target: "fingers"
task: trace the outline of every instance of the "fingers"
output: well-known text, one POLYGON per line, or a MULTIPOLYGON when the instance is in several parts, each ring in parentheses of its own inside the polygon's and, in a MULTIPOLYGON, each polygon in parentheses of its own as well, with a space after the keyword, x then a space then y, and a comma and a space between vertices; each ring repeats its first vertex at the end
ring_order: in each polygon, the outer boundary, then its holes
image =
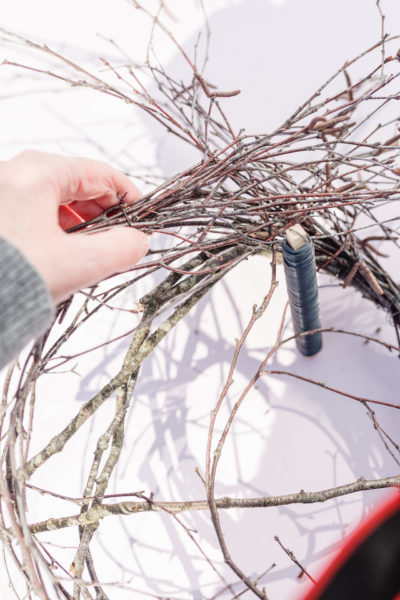
POLYGON ((105 163, 85 158, 69 158, 65 165, 69 169, 68 176, 63 182, 64 187, 63 192, 64 198, 74 202, 83 202, 89 200, 95 200, 98 205, 104 209, 119 203, 119 199, 117 195, 125 195, 124 202, 133 202, 140 197, 140 193, 138 189, 130 180, 127 176, 105 163))
POLYGON ((111 229, 105 232, 87 235, 77 235, 65 236, 63 253, 64 257, 59 277, 55 281, 53 275, 53 285, 51 289, 54 300, 58 302, 68 297, 73 292, 97 283, 111 275, 128 270, 141 260, 147 252, 149 244, 148 236, 137 230, 125 227, 111 229))
POLYGON ((126 194, 124 202, 133 202, 140 197, 140 192, 127 176, 104 162, 80 157, 68 157, 32 150, 26 150, 9 161, 8 166, 16 181, 23 181, 24 185, 29 185, 34 190, 40 189, 42 195, 51 201, 58 203, 95 201, 99 211, 119 203, 117 192, 121 195, 126 194))

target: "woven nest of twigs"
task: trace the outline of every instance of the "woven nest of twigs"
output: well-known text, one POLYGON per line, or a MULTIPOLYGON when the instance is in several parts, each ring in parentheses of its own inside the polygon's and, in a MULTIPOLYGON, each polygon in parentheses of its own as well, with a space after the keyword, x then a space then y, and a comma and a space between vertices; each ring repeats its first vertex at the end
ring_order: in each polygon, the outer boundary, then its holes
MULTIPOLYGON (((57 340, 47 344, 48 334, 34 345, 17 380, 16 401, 10 401, 2 424, 9 422, 7 453, 3 454, 3 473, 13 522, 2 522, 10 531, 5 541, 10 547, 16 537, 25 549, 19 560, 21 570, 32 589, 39 593, 43 584, 38 575, 51 561, 34 538, 38 532, 68 526, 59 519, 28 526, 25 514, 24 491, 32 474, 65 445, 106 399, 117 391, 117 405, 114 426, 108 432, 115 451, 104 477, 99 477, 100 461, 94 462, 82 500, 79 547, 71 576, 75 587, 72 596, 52 572, 52 583, 60 597, 71 598, 90 594, 82 581, 85 565, 93 582, 96 577, 88 548, 99 521, 94 511, 104 509, 107 485, 123 440, 123 417, 128 408, 140 364, 174 326, 230 270, 249 256, 268 253, 274 268, 286 228, 300 222, 313 240, 318 268, 352 287, 390 315, 399 340, 400 312, 400 287, 382 265, 381 241, 386 250, 399 246, 400 238, 397 217, 384 218, 386 207, 400 199, 399 120, 390 116, 379 121, 379 114, 387 115, 387 108, 399 98, 400 53, 396 50, 397 37, 385 37, 353 60, 349 61, 273 133, 251 136, 234 132, 224 111, 235 91, 220 91, 209 83, 175 40, 187 63, 189 76, 186 83, 176 81, 159 66, 147 64, 142 67, 153 76, 157 93, 152 95, 141 85, 137 72, 127 67, 123 76, 106 61, 107 77, 100 78, 44 45, 28 42, 30 47, 60 64, 60 69, 33 69, 77 87, 88 87, 141 108, 166 127, 170 135, 176 135, 200 152, 197 164, 156 187, 133 205, 121 205, 69 231, 94 232, 124 224, 149 232, 168 233, 169 244, 151 251, 144 262, 132 270, 132 278, 97 292, 95 288, 84 298, 84 303, 57 340), (26 459, 25 439, 20 440, 32 391, 40 375, 55 370, 70 360, 61 356, 63 346, 83 322, 136 281, 161 270, 168 271, 165 280, 140 300, 141 320, 134 332, 120 371, 81 409, 75 418, 34 456, 26 459), (366 58, 376 66, 354 79, 351 69, 366 58), (161 326, 153 326, 154 318, 162 313, 166 316, 161 326)), ((210 426, 210 443, 204 480, 213 523, 224 551, 213 488, 219 453, 211 454, 215 417, 210 426)), ((266 594, 224 555, 226 561, 256 595, 266 599, 266 594)), ((70 301, 60 304, 56 319, 57 328, 70 309, 70 301)), ((154 499, 142 497, 138 499, 148 511, 156 506, 154 499)), ((32 68, 13 62, 12 68, 32 68)), ((104 456, 108 444, 96 451, 104 456)), ((14 371, 9 371, 6 393, 14 371)), ((99 598, 107 597, 105 592, 97 591, 99 598)))
MULTIPOLYGON (((279 244, 288 227, 300 222, 314 241, 318 269, 341 279, 344 287, 351 285, 376 304, 391 313, 398 337, 399 311, 399 286, 379 263, 379 257, 385 255, 373 246, 376 242, 389 241, 398 245, 398 228, 390 222, 382 222, 378 214, 381 207, 398 200, 400 168, 395 161, 399 154, 400 124, 393 134, 393 119, 375 126, 365 135, 365 123, 380 110, 374 107, 370 115, 362 115, 363 135, 359 134, 361 120, 358 116, 366 102, 375 99, 384 107, 398 97, 391 86, 397 78, 400 65, 400 52, 383 59, 378 66, 360 80, 352 83, 348 72, 356 59, 343 66, 334 77, 342 76, 346 84, 344 90, 320 101, 325 85, 272 134, 260 136, 240 136, 233 133, 219 104, 220 99, 235 95, 240 92, 214 92, 193 65, 193 84, 189 89, 181 88, 164 73, 157 74, 161 79, 160 88, 170 99, 171 116, 160 103, 159 109, 176 134, 186 133, 188 143, 198 147, 205 156, 200 162, 144 196, 134 207, 110 209, 99 217, 70 231, 89 228, 93 231, 124 224, 152 233, 158 231, 179 233, 180 243, 164 253, 161 260, 154 260, 145 267, 169 266, 173 270, 176 261, 200 251, 204 254, 198 256, 203 274, 209 268, 209 279, 225 271, 227 264, 275 247, 279 252, 279 244), (193 103, 202 124, 193 133, 171 121, 193 103), (196 92, 202 91, 209 103, 208 112, 203 106, 196 92), (384 65, 392 63, 394 74, 383 76, 384 65), (220 110, 219 119, 210 115, 214 104, 220 110)), ((380 50, 383 41, 358 57, 380 50)))

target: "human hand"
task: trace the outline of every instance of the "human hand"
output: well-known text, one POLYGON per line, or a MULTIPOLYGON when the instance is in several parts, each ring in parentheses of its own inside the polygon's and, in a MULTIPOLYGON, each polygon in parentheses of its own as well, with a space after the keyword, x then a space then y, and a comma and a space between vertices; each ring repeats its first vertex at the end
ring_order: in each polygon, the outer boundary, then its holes
POLYGON ((102 213, 104 209, 119 203, 117 193, 126 194, 125 202, 133 202, 140 197, 139 191, 129 178, 105 163, 85 158, 68 157, 31 150, 26 150, 8 161, 0 163, 0 236, 18 248, 44 279, 56 304, 73 292, 96 283, 112 274, 125 271, 134 266, 148 251, 148 237, 143 233, 127 227, 120 227, 94 234, 66 234, 64 229, 75 224, 68 215, 60 212, 60 205, 67 203, 87 220, 102 213))

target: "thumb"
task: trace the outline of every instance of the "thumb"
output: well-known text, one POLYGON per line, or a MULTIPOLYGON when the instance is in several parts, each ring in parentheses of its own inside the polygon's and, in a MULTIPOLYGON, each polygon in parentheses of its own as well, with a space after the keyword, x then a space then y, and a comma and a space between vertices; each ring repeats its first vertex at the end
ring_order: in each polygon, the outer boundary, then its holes
POLYGON ((108 276, 128 270, 144 257, 148 250, 149 245, 148 236, 140 231, 126 227, 119 227, 105 232, 85 235, 68 235, 68 246, 65 250, 67 255, 63 262, 65 267, 60 275, 59 289, 53 292, 56 301, 66 297, 73 292, 97 283, 108 276))

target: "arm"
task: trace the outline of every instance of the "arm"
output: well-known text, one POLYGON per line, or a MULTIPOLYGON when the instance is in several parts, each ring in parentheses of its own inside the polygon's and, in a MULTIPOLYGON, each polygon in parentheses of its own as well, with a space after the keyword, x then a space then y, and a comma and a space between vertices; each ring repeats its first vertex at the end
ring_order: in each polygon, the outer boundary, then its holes
POLYGON ((54 313, 54 304, 46 284, 34 268, 16 248, 0 237, 0 369, 6 365, 31 338, 37 337, 45 331, 51 323, 54 313))

